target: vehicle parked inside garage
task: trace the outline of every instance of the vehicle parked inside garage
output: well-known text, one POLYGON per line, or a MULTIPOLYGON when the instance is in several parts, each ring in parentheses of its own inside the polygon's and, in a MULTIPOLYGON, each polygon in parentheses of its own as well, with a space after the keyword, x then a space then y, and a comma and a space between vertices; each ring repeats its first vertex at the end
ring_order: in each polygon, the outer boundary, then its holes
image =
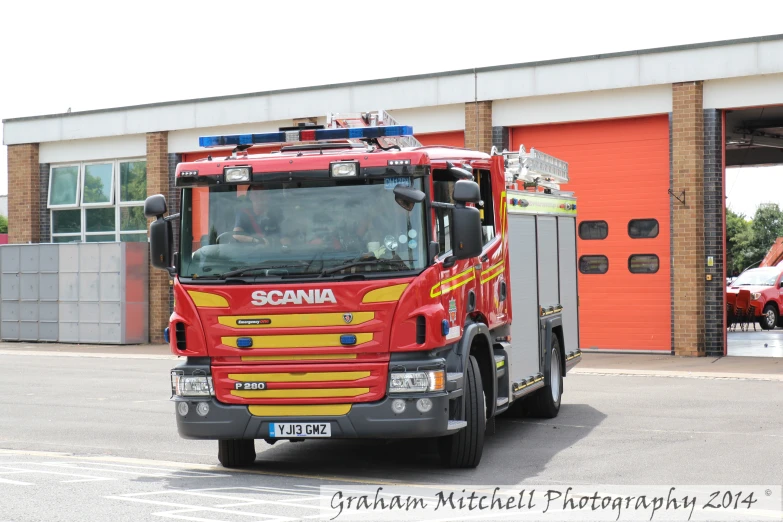
POLYGON ((762 329, 769 330, 781 325, 780 320, 783 307, 783 282, 780 277, 783 273, 783 267, 762 267, 748 270, 735 279, 727 289, 728 303, 741 302, 740 293, 746 291, 750 293, 748 310, 752 315, 751 320, 759 323, 762 329))

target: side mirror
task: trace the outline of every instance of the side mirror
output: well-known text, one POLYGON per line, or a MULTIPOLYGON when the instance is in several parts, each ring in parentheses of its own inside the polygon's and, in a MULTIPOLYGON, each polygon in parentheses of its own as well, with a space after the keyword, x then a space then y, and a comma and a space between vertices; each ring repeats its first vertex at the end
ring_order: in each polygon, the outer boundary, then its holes
POLYGON ((166 199, 162 194, 158 194, 156 195, 150 196, 145 200, 144 209, 144 213, 147 218, 161 218, 167 211, 166 199))
POLYGON ((153 267, 165 270, 172 274, 174 270, 172 261, 173 233, 171 221, 164 219, 163 215, 167 210, 166 200, 163 195, 158 194, 149 197, 145 200, 144 211, 146 217, 156 217, 156 220, 151 223, 150 228, 150 261, 153 267))
POLYGON ((452 249, 455 258, 459 260, 472 258, 480 255, 483 249, 482 233, 480 215, 480 211, 474 207, 467 207, 459 206, 453 209, 453 245, 452 249))
POLYGON ((475 181, 460 180, 455 183, 453 193, 453 199, 458 203, 475 203, 477 204, 481 202, 480 190, 478 185, 475 181))
POLYGON ((425 197, 425 193, 417 189, 397 185, 393 190, 395 197, 395 201, 403 208, 407 211, 411 211, 416 203, 420 203, 424 201, 425 197))

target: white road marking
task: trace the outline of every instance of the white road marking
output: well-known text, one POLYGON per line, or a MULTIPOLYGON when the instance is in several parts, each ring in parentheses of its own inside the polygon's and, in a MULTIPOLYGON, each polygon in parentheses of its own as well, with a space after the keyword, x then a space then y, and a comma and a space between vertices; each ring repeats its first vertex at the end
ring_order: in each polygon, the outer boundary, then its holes
POLYGON ((609 369, 585 368, 577 368, 568 371, 569 375, 621 376, 648 377, 669 377, 716 380, 739 380, 778 381, 783 382, 783 374, 765 374, 710 372, 680 371, 654 370, 609 369))
POLYGON ((169 360, 179 360, 179 356, 171 355, 145 354, 109 353, 85 352, 69 352, 47 351, 25 350, 6 350, 0 349, 0 355, 15 355, 27 357, 58 357, 81 358, 129 359, 169 360))
POLYGON ((661 433, 691 435, 709 435, 732 436, 766 437, 770 438, 783 438, 782 434, 776 434, 752 432, 727 432, 705 431, 673 430, 651 429, 637 429, 624 427, 592 426, 564 424, 553 422, 534 422, 523 420, 509 420, 513 423, 529 424, 534 425, 563 427, 570 428, 596 430, 607 430, 628 432, 649 433, 661 433))
POLYGON ((13 485, 30 486, 34 485, 34 484, 26 482, 12 480, 10 479, 6 479, 0 478, 0 484, 9 484, 13 485))

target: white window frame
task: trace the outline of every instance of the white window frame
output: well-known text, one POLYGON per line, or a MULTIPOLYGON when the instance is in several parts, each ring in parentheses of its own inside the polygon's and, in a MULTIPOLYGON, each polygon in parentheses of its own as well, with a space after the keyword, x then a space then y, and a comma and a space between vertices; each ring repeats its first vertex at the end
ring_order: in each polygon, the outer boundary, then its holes
POLYGON ((135 158, 109 159, 100 161, 91 161, 87 162, 55 164, 50 166, 49 189, 47 196, 47 206, 49 201, 52 179, 52 169, 66 167, 77 167, 77 196, 75 205, 60 205, 48 206, 50 213, 50 241, 54 242, 55 238, 69 237, 81 242, 86 242, 88 236, 104 236, 113 235, 113 242, 119 242, 123 234, 144 234, 148 236, 148 231, 146 227, 140 230, 121 230, 121 209, 125 207, 139 207, 143 208, 144 200, 136 201, 121 201, 120 193, 121 189, 120 170, 120 163, 146 162, 146 157, 137 157, 135 158), (111 203, 83 203, 83 184, 85 176, 85 170, 87 165, 101 165, 112 164, 112 172, 111 203), (115 225, 113 231, 95 232, 87 232, 86 211, 101 208, 114 208, 115 225), (81 231, 77 233, 54 233, 53 228, 53 212, 61 210, 76 210, 80 210, 81 224, 81 231))
POLYGON ((64 164, 50 165, 49 179, 47 195, 47 208, 52 209, 74 209, 80 207, 81 196, 80 192, 81 184, 81 163, 68 163, 64 164), (53 179, 53 170, 57 168, 65 168, 68 167, 77 167, 76 192, 73 204, 50 205, 53 179))
POLYGON ((126 207, 143 207, 144 203, 144 200, 136 201, 122 201, 121 196, 121 172, 120 165, 121 163, 146 162, 146 158, 131 158, 127 159, 117 160, 116 165, 116 178, 117 178, 115 199, 116 203, 116 225, 117 237, 116 241, 120 241, 122 234, 148 234, 147 228, 140 230, 121 230, 121 208, 126 207))
POLYGON ((50 238, 52 239, 55 237, 77 237, 81 240, 83 235, 84 225, 84 218, 83 211, 78 207, 69 207, 55 206, 50 212, 50 238), (53 231, 54 225, 53 213, 62 210, 80 210, 80 232, 76 233, 72 232, 62 233, 56 233, 53 231))
POLYGON ((81 207, 87 207, 92 208, 113 206, 115 199, 115 192, 114 188, 116 175, 115 172, 115 167, 118 161, 114 161, 86 162, 81 165, 80 185, 81 191, 81 207), (84 193, 85 195, 84 184, 86 181, 86 168, 93 165, 110 165, 112 169, 111 181, 111 185, 109 193, 109 202, 100 202, 86 203, 84 200, 84 193))

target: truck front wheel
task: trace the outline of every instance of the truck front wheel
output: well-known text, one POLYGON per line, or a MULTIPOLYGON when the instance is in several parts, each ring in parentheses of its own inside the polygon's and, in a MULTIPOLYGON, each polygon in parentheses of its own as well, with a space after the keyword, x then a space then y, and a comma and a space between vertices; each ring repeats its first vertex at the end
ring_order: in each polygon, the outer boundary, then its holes
POLYGON ((482 456, 486 423, 486 405, 484 399, 481 377, 477 361, 473 356, 469 356, 463 398, 465 402, 465 420, 468 424, 455 434, 443 437, 439 441, 439 451, 443 464, 452 468, 474 468, 478 466, 482 456))
POLYGON ((229 440, 218 440, 218 459, 222 466, 228 468, 238 468, 250 466, 255 462, 256 455, 254 445, 254 440, 250 439, 233 439, 229 440))

